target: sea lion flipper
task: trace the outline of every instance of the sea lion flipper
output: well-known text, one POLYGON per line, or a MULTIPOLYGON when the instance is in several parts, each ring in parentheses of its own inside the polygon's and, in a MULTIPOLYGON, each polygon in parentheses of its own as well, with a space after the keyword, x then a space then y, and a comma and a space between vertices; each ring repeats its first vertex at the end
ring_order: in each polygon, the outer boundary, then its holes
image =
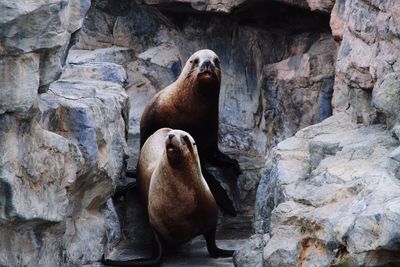
POLYGON ((136 169, 127 169, 126 172, 126 176, 130 178, 136 178, 137 174, 137 173, 136 169))
POLYGON ((232 257, 234 250, 229 250, 221 249, 216 246, 216 242, 215 237, 216 229, 214 229, 204 234, 206 241, 208 251, 211 257, 215 258, 222 257, 232 257))
POLYGON ((102 264, 109 266, 131 267, 153 267, 160 266, 162 262, 163 256, 163 247, 160 239, 157 233, 153 229, 153 253, 152 258, 148 259, 138 259, 126 261, 122 261, 106 260, 104 254, 103 255, 101 261, 102 264))
POLYGON ((122 196, 126 194, 128 192, 135 188, 136 188, 137 185, 136 180, 125 185, 119 186, 118 185, 113 196, 112 195, 113 199, 118 199, 122 196))
POLYGON ((202 173, 213 195, 215 200, 220 208, 225 212, 234 217, 238 214, 234 206, 233 202, 229 197, 226 191, 211 173, 210 173, 204 168, 202 168, 202 173))
POLYGON ((237 176, 241 174, 242 174, 242 172, 239 164, 237 160, 235 159, 230 158, 229 156, 217 149, 214 153, 209 159, 209 163, 210 162, 218 166, 230 167, 231 168, 234 170, 237 176))

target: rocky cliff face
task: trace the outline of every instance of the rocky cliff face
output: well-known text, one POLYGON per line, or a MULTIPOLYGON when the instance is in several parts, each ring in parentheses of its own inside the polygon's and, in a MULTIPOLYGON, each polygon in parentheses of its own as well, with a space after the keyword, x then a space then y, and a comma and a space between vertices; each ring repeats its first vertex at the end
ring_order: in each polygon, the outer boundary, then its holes
POLYGON ((395 58, 398 54, 399 31, 393 18, 397 17, 400 10, 393 2, 355 1, 337 1, 331 15, 332 32, 336 40, 341 41, 336 64, 333 102, 334 116, 317 125, 305 128, 292 137, 278 144, 267 157, 266 170, 258 188, 255 215, 255 235, 244 249, 236 254, 235 265, 279 266, 397 266, 400 260, 398 243, 399 239, 397 220, 400 213, 398 174, 399 163, 398 154, 399 139, 398 130, 398 67, 395 58))
MULTIPOLYGON (((244 172, 236 183, 228 185, 241 215, 237 221, 222 217, 220 221, 234 229, 250 223, 254 211, 256 233, 235 256, 235 265, 242 266, 321 266, 346 264, 350 266, 395 264, 399 250, 397 224, 400 204, 398 200, 399 122, 398 112, 399 68, 395 57, 399 54, 399 30, 396 23, 400 10, 394 1, 305 1, 218 1, 206 0, 136 1, 80 0, 19 2, 0 0, 0 238, 0 266, 79 266, 98 262, 104 252, 111 251, 120 241, 143 242, 146 234, 137 230, 143 226, 137 219, 141 217, 135 194, 111 201, 110 197, 117 187, 130 181, 125 175, 125 168, 134 169, 138 154, 139 119, 147 101, 158 91, 175 80, 189 55, 200 48, 210 48, 220 56, 223 71, 220 104, 220 146, 239 161, 244 172)), ((212 264, 230 264, 225 262, 208 262, 212 264)))
POLYGON ((106 200, 112 193, 114 185, 121 175, 126 147, 125 135, 128 99, 122 85, 125 78, 125 71, 117 66, 98 66, 97 70, 91 69, 93 76, 71 75, 75 70, 66 66, 60 76, 72 34, 80 28, 84 17, 90 5, 90 1, 40 1, 19 3, 14 1, 0 1, 0 85, 1 89, 0 112, 0 236, 2 241, 0 247, 0 266, 47 266, 81 264, 97 261, 102 254, 105 226, 100 210, 106 200), (100 81, 94 76, 103 69, 111 69, 118 74, 120 79, 107 79, 100 81))

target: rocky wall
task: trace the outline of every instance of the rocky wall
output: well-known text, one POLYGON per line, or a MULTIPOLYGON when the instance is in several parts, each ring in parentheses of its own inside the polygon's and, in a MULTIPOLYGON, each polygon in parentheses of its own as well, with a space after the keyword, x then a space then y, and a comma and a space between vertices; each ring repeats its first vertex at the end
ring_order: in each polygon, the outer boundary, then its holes
POLYGON ((128 98, 123 87, 126 79, 125 69, 114 64, 86 65, 77 71, 73 66, 63 66, 70 44, 71 36, 80 28, 91 3, 86 1, 0 1, 0 193, 0 266, 78 266, 99 260, 104 250, 105 222, 101 210, 124 170, 126 153, 126 122, 128 115, 128 98), (114 73, 114 77, 104 77, 103 73, 114 73))
POLYGON ((293 137, 278 144, 267 158, 266 171, 258 188, 255 213, 255 230, 258 234, 251 238, 246 246, 235 255, 235 265, 243 266, 399 266, 399 235, 396 223, 400 214, 398 174, 399 162, 398 100, 399 80, 397 61, 399 36, 395 21, 399 11, 398 6, 394 1, 355 1, 336 1, 332 11, 330 23, 333 35, 340 43, 336 64, 333 101, 334 116, 321 123, 301 130, 293 137))

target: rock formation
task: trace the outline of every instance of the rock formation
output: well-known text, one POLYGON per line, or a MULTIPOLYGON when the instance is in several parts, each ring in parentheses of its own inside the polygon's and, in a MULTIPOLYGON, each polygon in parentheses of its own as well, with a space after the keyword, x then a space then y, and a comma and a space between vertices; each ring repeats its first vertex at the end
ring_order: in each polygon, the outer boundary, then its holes
MULTIPOLYGON (((268 156, 265 173, 258 188, 255 212, 255 230, 258 234, 252 240, 264 240, 264 248, 247 252, 252 247, 260 247, 261 241, 256 245, 251 241, 235 257, 236 266, 240 266, 248 254, 257 252, 262 256, 262 266, 396 266, 400 263, 398 242, 399 238, 397 221, 400 214, 398 174, 399 162, 398 92, 399 84, 398 75, 399 67, 395 58, 400 52, 397 45, 399 33, 393 18, 397 17, 400 10, 394 1, 377 2, 352 0, 348 1, 336 1, 331 18, 332 33, 337 41, 342 39, 336 62, 333 102, 334 116, 319 124, 305 128, 292 137, 278 144, 268 156)), ((259 258, 251 264, 261 264, 259 258)))
MULTIPOLYGON (((108 0, 18 1, 0 0, 0 240, 0 266, 70 266, 93 265, 107 252, 124 242, 145 243, 146 233, 138 230, 145 224, 137 220, 141 213, 134 192, 120 199, 110 199, 116 188, 131 181, 125 174, 125 168, 134 169, 138 155, 139 121, 147 100, 176 78, 189 55, 200 48, 210 48, 220 56, 223 71, 220 104, 220 147, 238 160, 244 172, 237 184, 227 184, 240 212, 239 219, 221 218, 220 236, 227 239, 243 239, 248 237, 248 226, 253 220, 254 234, 234 257, 235 266, 394 266, 398 264, 399 168, 400 157, 399 94, 399 8, 396 1, 338 0, 255 0, 216 1, 212 0, 108 0)), ((232 265, 226 261, 200 261, 194 257, 193 265, 232 265)), ((195 240, 195 247, 205 245, 195 240)), ((180 257, 166 264, 176 264, 180 257)))

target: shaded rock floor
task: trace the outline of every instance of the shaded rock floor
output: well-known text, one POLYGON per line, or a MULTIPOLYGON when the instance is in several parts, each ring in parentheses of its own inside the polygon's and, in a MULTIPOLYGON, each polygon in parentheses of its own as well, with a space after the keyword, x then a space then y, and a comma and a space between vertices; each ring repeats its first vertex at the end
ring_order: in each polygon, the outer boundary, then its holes
MULTIPOLYGON (((232 258, 218 258, 216 259, 209 257, 204 238, 200 237, 197 237, 189 243, 184 245, 176 254, 172 255, 167 255, 162 265, 163 267, 186 266, 206 266, 204 267, 213 266, 233 266, 232 258)), ((217 239, 217 244, 220 248, 227 249, 231 249, 235 250, 240 248, 244 243, 247 239, 217 239)))
MULTIPOLYGON (((164 257, 163 267, 186 266, 202 266, 206 267, 210 266, 234 266, 233 263, 232 258, 220 258, 216 259, 209 257, 205 240, 202 236, 199 236, 174 251, 168 251, 164 257)), ((235 250, 239 249, 250 236, 252 232, 251 221, 251 216, 239 216, 234 218, 228 217, 221 217, 220 223, 218 227, 217 236, 217 246, 224 249, 230 249, 235 250)), ((110 254, 111 258, 127 260, 138 257, 149 257, 150 248, 148 245, 138 244, 120 243, 110 254)), ((86 266, 105 266, 97 262, 97 264, 86 266)))

